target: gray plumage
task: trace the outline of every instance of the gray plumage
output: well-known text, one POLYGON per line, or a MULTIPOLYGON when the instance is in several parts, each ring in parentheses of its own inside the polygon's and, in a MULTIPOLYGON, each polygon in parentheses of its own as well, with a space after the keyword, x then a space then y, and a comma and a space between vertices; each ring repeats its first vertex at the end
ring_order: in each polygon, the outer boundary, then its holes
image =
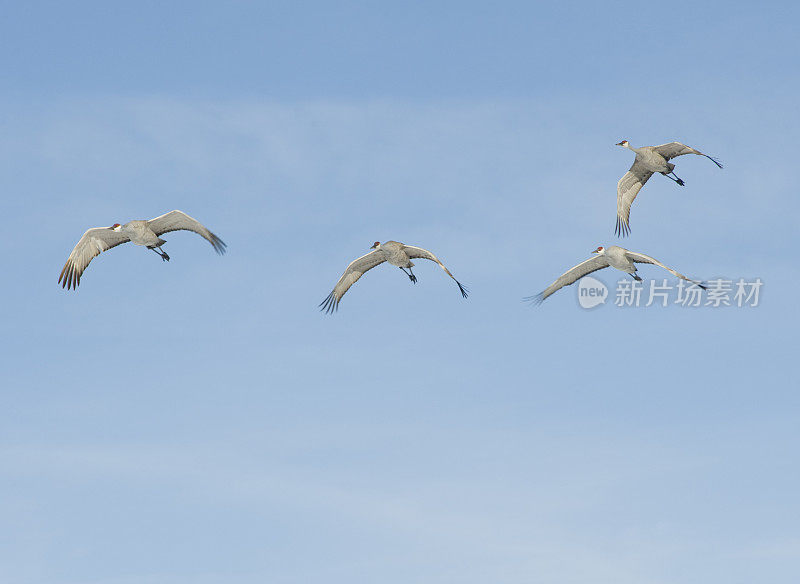
POLYGON ((618 246, 611 246, 607 248, 600 246, 591 253, 597 254, 568 270, 543 291, 536 295, 524 299, 538 304, 563 287, 570 285, 588 274, 610 266, 630 275, 637 280, 641 280, 637 273, 636 263, 644 263, 656 265, 668 271, 676 277, 693 283, 704 289, 706 288, 703 283, 689 278, 651 257, 641 253, 633 252, 618 246))
POLYGON ((382 263, 387 262, 402 269, 412 282, 416 283, 417 279, 411 269, 415 264, 410 259, 426 259, 436 262, 456 283, 463 297, 467 299, 468 291, 464 286, 458 282, 441 261, 432 253, 422 248, 414 246, 408 246, 396 241, 388 241, 384 243, 376 242, 372 246, 373 251, 358 258, 349 264, 332 291, 320 305, 322 311, 329 313, 336 311, 343 296, 352 285, 360 279, 363 274, 382 263))
POLYGON ((669 162, 670 159, 687 154, 695 154, 709 158, 721 169, 722 165, 715 159, 697 150, 678 142, 673 142, 656 146, 646 146, 638 148, 632 148, 626 139, 616 145, 631 149, 636 155, 635 161, 627 173, 619 180, 617 190, 617 215, 615 233, 619 236, 624 237, 630 233, 629 218, 631 206, 638 193, 647 181, 654 173, 658 172, 671 179, 679 185, 684 187, 684 182, 674 174, 675 165, 669 162))
POLYGON ((217 253, 225 254, 226 244, 218 237, 199 222, 181 211, 174 210, 151 220, 133 220, 123 225, 115 224, 110 227, 92 228, 86 231, 71 252, 61 272, 58 282, 65 289, 75 289, 80 284, 81 276, 92 260, 101 253, 121 244, 129 242, 146 247, 156 252, 166 262, 171 258, 160 248, 166 241, 159 236, 165 233, 178 230, 187 230, 197 233, 211 243, 217 253))

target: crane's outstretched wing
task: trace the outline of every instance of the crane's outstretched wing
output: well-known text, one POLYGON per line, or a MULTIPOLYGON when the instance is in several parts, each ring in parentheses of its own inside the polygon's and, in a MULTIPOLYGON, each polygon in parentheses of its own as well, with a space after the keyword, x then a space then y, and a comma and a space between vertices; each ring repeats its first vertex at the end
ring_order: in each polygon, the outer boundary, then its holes
POLYGON ((547 298, 562 287, 573 284, 576 281, 588 274, 609 266, 608 262, 604 256, 593 256, 570 269, 562 275, 543 291, 537 295, 524 298, 523 300, 532 302, 536 304, 540 304, 547 298))
POLYGON ((367 254, 358 258, 349 264, 332 291, 320 305, 321 310, 329 314, 337 310, 340 302, 343 296, 352 285, 359 280, 364 273, 385 261, 385 253, 379 250, 374 250, 367 254))
POLYGON ((456 282, 463 297, 467 298, 468 294, 468 290, 454 277, 440 260, 432 253, 420 247, 403 245, 403 250, 409 258, 416 259, 427 259, 435 262, 456 282))
POLYGON ((58 283, 67 289, 76 289, 80 283, 81 275, 92 260, 102 252, 129 241, 127 236, 108 227, 92 228, 85 232, 70 254, 59 276, 58 283))
POLYGON ((218 254, 224 254, 227 246, 221 239, 196 220, 183 212, 178 210, 173 210, 163 215, 150 220, 147 223, 149 228, 159 236, 165 233, 178 230, 187 230, 197 233, 210 242, 218 254))
POLYGON ((637 159, 626 174, 618 181, 617 194, 617 214, 615 234, 621 237, 627 236, 630 232, 629 222, 630 208, 638 193, 654 172, 647 170, 637 159))
POLYGON ((708 158, 714 162, 719 168, 723 168, 722 164, 714 158, 684 144, 677 142, 668 143, 653 147, 652 149, 668 160, 686 154, 694 154, 703 156, 708 158))
POLYGON ((691 282, 697 285, 701 288, 705 289, 707 288, 702 282, 691 279, 669 267, 660 262, 654 258, 641 253, 627 251, 626 254, 634 263, 646 263, 656 265, 668 271, 678 278, 691 282))

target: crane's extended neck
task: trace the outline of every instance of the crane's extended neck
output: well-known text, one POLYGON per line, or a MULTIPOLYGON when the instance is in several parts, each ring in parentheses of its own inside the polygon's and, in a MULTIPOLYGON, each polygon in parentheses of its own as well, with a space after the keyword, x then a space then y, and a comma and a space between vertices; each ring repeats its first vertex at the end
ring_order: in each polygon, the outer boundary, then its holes
POLYGON ((626 140, 620 141, 622 142, 617 143, 617 145, 628 149, 635 152, 638 152, 638 149, 632 147, 628 141, 626 140))

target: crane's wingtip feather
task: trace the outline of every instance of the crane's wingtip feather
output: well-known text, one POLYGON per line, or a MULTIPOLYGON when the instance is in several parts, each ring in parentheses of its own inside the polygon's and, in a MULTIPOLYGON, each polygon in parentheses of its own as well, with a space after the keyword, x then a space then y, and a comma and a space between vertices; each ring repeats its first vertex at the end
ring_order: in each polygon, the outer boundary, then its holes
POLYGON ((535 295, 526 297, 523 298, 523 302, 528 302, 532 306, 537 306, 541 305, 544 300, 544 292, 541 292, 535 295))
POLYGON ((76 289, 80 281, 80 273, 78 273, 74 264, 68 261, 65 265, 59 278, 58 283, 61 284, 62 288, 67 290, 76 289))
POLYGON ((331 314, 337 311, 339 302, 340 299, 336 299, 333 292, 331 292, 326 299, 321 302, 319 306, 321 311, 327 314, 331 314))
POLYGON ((211 243, 215 250, 220 256, 226 253, 227 244, 217 236, 213 233, 210 233, 211 237, 211 243))
POLYGON ((621 238, 627 236, 630 232, 630 228, 627 222, 618 216, 616 221, 615 235, 621 238))

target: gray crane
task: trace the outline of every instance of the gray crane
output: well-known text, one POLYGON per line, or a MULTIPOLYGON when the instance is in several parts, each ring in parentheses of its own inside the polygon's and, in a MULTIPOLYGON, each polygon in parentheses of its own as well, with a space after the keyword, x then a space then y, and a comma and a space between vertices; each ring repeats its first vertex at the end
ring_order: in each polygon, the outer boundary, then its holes
POLYGON ((596 255, 584 261, 570 269, 539 294, 523 299, 538 304, 563 287, 572 284, 588 274, 610 266, 631 275, 636 281, 642 281, 637 272, 636 263, 654 264, 668 271, 677 277, 697 285, 703 289, 707 287, 701 282, 693 280, 681 274, 648 255, 630 251, 617 245, 606 248, 599 246, 592 253, 596 255))
POLYGON ((116 223, 109 227, 102 227, 87 229, 70 254, 59 277, 58 283, 67 289, 75 289, 80 283, 81 276, 93 258, 105 251, 124 243, 130 242, 151 249, 161 257, 162 261, 169 261, 170 256, 160 247, 167 242, 159 237, 165 233, 178 230, 187 230, 197 233, 210 242, 218 254, 225 254, 226 244, 218 237, 199 222, 181 211, 175 210, 150 220, 134 220, 122 225, 116 223))
POLYGON ((669 162, 672 158, 686 154, 694 154, 707 157, 721 169, 723 165, 717 160, 697 150, 678 142, 673 142, 656 146, 632 147, 627 140, 623 140, 616 145, 632 150, 636 155, 634 163, 626 174, 619 180, 617 188, 617 215, 615 233, 622 238, 630 233, 629 220, 630 208, 638 193, 650 177, 657 171, 682 187, 686 183, 674 173, 675 165, 669 162))
POLYGON ((418 280, 411 269, 415 264, 410 259, 426 259, 436 262, 456 283, 463 297, 467 299, 468 291, 464 286, 458 282, 441 261, 432 253, 420 247, 410 246, 394 241, 388 241, 382 244, 376 241, 371 247, 372 251, 350 263, 330 294, 320 305, 321 310, 329 314, 337 310, 342 297, 353 284, 358 281, 365 272, 385 262, 398 267, 408 276, 413 284, 418 280))

